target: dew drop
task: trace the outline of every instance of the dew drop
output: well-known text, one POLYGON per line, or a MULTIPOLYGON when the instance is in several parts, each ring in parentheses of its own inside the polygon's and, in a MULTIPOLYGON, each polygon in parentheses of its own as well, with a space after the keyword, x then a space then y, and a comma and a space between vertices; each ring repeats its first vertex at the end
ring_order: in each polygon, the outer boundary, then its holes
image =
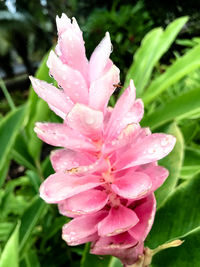
POLYGON ((93 117, 87 117, 85 120, 86 124, 90 125, 94 124, 95 121, 93 117))
POLYGON ((150 148, 149 150, 148 148, 148 153, 151 154, 155 153, 156 151, 156 149, 154 148, 150 148))
POLYGON ((165 138, 161 140, 161 146, 166 146, 168 143, 168 138, 165 138))

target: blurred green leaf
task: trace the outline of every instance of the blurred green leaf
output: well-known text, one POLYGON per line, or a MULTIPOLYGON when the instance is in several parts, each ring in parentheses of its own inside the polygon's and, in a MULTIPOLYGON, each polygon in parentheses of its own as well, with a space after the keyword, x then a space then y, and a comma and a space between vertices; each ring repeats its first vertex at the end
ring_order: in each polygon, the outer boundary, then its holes
POLYGON ((198 88, 181 95, 167 103, 162 107, 158 109, 157 109, 152 113, 146 116, 142 121, 142 125, 151 127, 151 129, 154 129, 170 121, 175 120, 177 121, 186 118, 190 117, 192 114, 196 114, 198 113, 200 117, 200 88, 198 88))
MULTIPOLYGON (((28 146, 29 152, 33 157, 34 159, 39 160, 40 156, 42 142, 41 141, 36 135, 34 131, 35 122, 40 121, 45 121, 48 117, 50 113, 50 110, 46 102, 39 98, 31 87, 28 103, 28 119, 29 117, 28 123, 26 129, 28 137, 28 146)), ((51 83, 53 82, 53 80, 49 75, 49 70, 46 65, 46 62, 48 58, 49 53, 47 53, 43 59, 37 72, 35 76, 37 78, 45 81, 51 83)))
POLYGON ((35 197, 35 198, 30 205, 26 210, 23 215, 21 219, 21 223, 19 239, 19 250, 21 254, 22 255, 23 255, 24 249, 30 238, 34 228, 38 222, 41 217, 41 216, 47 207, 43 200, 37 197, 35 197))
POLYGON ((200 226, 200 212, 197 211, 197 207, 200 207, 200 196, 199 192, 200 184, 200 176, 197 176, 181 184, 170 196, 162 207, 158 211, 156 214, 155 220, 151 231, 147 239, 146 245, 151 248, 156 248, 157 246, 169 241, 180 238, 185 235, 194 230, 200 226))
POLYGON ((18 267, 19 265, 18 247, 19 237, 19 231, 20 223, 18 223, 14 231, 6 244, 6 245, 2 253, 0 260, 0 267, 18 267))
POLYGON ((200 172, 200 150, 196 148, 188 147, 187 147, 185 151, 184 166, 182 167, 181 174, 181 178, 186 179, 190 179, 194 176, 200 172))
POLYGON ((198 228, 184 236, 181 238, 185 241, 181 246, 164 250, 160 252, 154 256, 152 262, 151 267, 159 267, 163 266, 168 267, 198 267, 200 262, 200 255, 199 251, 200 243, 200 227, 198 227, 198 228))
POLYGON ((23 122, 25 117, 26 107, 27 106, 22 106, 11 112, 0 121, 0 148, 1 146, 0 153, 0 186, 4 184, 5 174, 3 177, 2 173, 5 171, 4 168, 7 161, 10 156, 10 153, 15 141, 16 137, 23 122))
POLYGON ((162 56, 169 48, 179 32, 188 19, 188 17, 184 17, 177 19, 170 24, 169 24, 165 31, 161 28, 154 29, 147 34, 142 41, 141 45, 136 52, 134 56, 134 61, 129 70, 127 74, 125 83, 124 88, 128 86, 130 79, 133 79, 135 85, 137 89, 137 96, 141 96, 143 91, 149 80, 156 63, 157 63, 162 56))
POLYGON ((183 163, 184 149, 184 142, 182 134, 178 126, 174 123, 172 123, 165 132, 172 135, 176 137, 176 144, 174 148, 170 154, 166 157, 163 159, 159 161, 159 165, 163 166, 169 170, 169 175, 165 182, 164 183, 156 192, 157 207, 158 209, 167 198, 170 193, 172 193, 176 185, 179 178, 181 168, 183 163))
POLYGON ((118 258, 114 257, 112 257, 108 266, 109 267, 123 267, 122 263, 121 262, 118 258))
POLYGON ((10 222, 0 222, 0 240, 3 241, 7 241, 8 238, 10 234, 13 229, 14 225, 14 223, 10 222))
POLYGON ((143 99, 145 105, 152 101, 153 100, 160 94, 169 87, 174 84, 187 74, 200 67, 200 45, 197 45, 181 57, 180 57, 170 66, 166 69, 166 71, 154 80, 151 83, 147 89, 144 94, 143 99))

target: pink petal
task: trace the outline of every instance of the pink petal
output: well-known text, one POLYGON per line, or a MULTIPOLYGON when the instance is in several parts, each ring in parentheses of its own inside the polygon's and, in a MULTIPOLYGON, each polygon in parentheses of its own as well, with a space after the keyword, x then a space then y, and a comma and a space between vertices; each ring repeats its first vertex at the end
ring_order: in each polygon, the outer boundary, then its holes
POLYGON ((102 237, 95 242, 92 243, 92 247, 90 253, 100 255, 111 255, 116 257, 120 259, 124 265, 125 264, 130 265, 134 263, 138 260, 139 256, 143 256, 144 247, 143 242, 138 243, 134 238, 132 238, 128 232, 126 232, 119 235, 110 237, 102 237))
POLYGON ((139 204, 138 204, 134 210, 134 211, 137 215, 139 219, 139 221, 135 226, 130 229, 129 228, 129 232, 136 240, 140 241, 144 241, 149 232, 151 228, 153 223, 156 210, 156 201, 153 193, 146 198, 145 199, 141 199, 139 204))
POLYGON ((42 184, 40 188, 40 196, 48 203, 58 203, 58 202, 73 196, 80 193, 96 187, 102 184, 103 183, 99 181, 99 177, 93 175, 87 176, 78 177, 78 176, 66 174, 58 172, 57 173, 50 175, 42 184))
POLYGON ((150 163, 150 164, 141 165, 138 171, 140 171, 148 175, 151 179, 152 183, 152 187, 151 191, 154 191, 162 185, 168 176, 169 175, 169 171, 163 167, 155 165, 154 165, 150 163))
POLYGON ((67 113, 70 111, 74 104, 73 103, 69 97, 65 96, 64 92, 63 91, 58 89, 52 85, 45 82, 32 77, 33 76, 28 77, 30 78, 32 85, 35 91, 38 95, 40 97, 47 102, 51 109, 58 115, 64 119, 67 113))
POLYGON ((136 214, 131 210, 121 205, 122 206, 116 207, 112 207, 109 213, 109 215, 98 224, 98 232, 100 236, 111 236, 119 234, 126 231, 138 223, 139 220, 136 214))
POLYGON ((129 167, 152 162, 159 160, 164 157, 168 154, 170 153, 174 146, 176 141, 175 137, 171 135, 162 134, 158 133, 159 134, 152 134, 140 139, 139 142, 130 144, 129 148, 125 148, 125 154, 121 158, 122 151, 117 152, 119 154, 118 158, 114 164, 118 169, 126 167, 127 168, 129 167))
POLYGON ((109 33, 107 32, 105 36, 98 46, 96 48, 92 54, 89 63, 89 74, 90 82, 91 82, 98 79, 102 74, 108 62, 110 54, 112 51, 112 46, 109 33))
POLYGON ((51 51, 47 62, 47 66, 49 67, 51 75, 53 75, 54 79, 57 80, 58 84, 63 88, 67 96, 69 96, 75 103, 78 102, 86 104, 88 103, 88 89, 85 81, 83 77, 80 72, 74 69, 63 63, 62 62, 56 55, 53 51, 51 51))
POLYGON ((141 172, 129 171, 128 173, 114 181, 114 182, 111 186, 112 190, 117 194, 122 197, 126 199, 139 199, 150 191, 152 187, 152 182, 149 176, 141 172))
POLYGON ((79 215, 97 212, 105 206, 108 200, 109 196, 105 191, 101 191, 96 189, 91 189, 74 196, 71 197, 65 200, 65 210, 70 212, 71 213, 79 215))
POLYGON ((103 111, 106 107, 111 96, 115 89, 115 87, 113 85, 118 83, 119 81, 119 69, 114 65, 109 69, 110 70, 103 75, 103 76, 96 80, 92 82, 90 87, 89 90, 89 106, 92 108, 103 111))
POLYGON ((63 230, 62 237, 68 244, 69 245, 76 245, 90 241, 93 241, 94 235, 97 231, 97 226, 98 222, 102 220, 107 214, 107 212, 105 211, 100 211, 94 214, 80 216, 74 219, 70 222, 64 225, 63 230))
POLYGON ((126 125, 125 126, 123 122, 124 118, 127 114, 133 105, 135 100, 135 88, 132 80, 131 79, 130 85, 119 99, 116 104, 114 108, 108 124, 105 133, 106 140, 112 140, 118 136, 126 125))
POLYGON ((141 129, 139 124, 129 124, 129 125, 125 127, 117 138, 113 140, 108 141, 108 140, 104 143, 103 150, 104 153, 109 154, 118 150, 133 142, 140 133, 141 129))
POLYGON ((58 33, 59 35, 61 34, 70 27, 71 27, 71 21, 67 16, 66 14, 62 13, 61 17, 60 19, 57 15, 56 17, 56 21, 58 33))
POLYGON ((80 133, 92 139, 92 140, 96 140, 100 139, 102 135, 103 125, 103 113, 100 111, 94 110, 82 104, 77 103, 68 115, 67 118, 67 123, 71 128, 80 133))
POLYGON ((67 149, 58 149, 60 150, 55 150, 51 152, 51 162, 54 169, 57 172, 61 171, 64 172, 73 168, 77 168, 77 167, 85 165, 89 165, 93 163, 94 162, 96 158, 90 154, 85 152, 85 153, 78 152, 67 149))
POLYGON ((79 71, 83 75, 85 79, 88 79, 88 72, 89 66, 88 61, 85 54, 85 50, 84 41, 82 35, 82 33, 74 17, 72 20, 72 24, 70 19, 65 19, 62 15, 61 19, 57 18, 57 24, 59 37, 58 42, 58 44, 56 48, 56 51, 62 61, 62 62, 79 71))
POLYGON ((144 112, 144 105, 142 100, 141 99, 137 99, 134 103, 133 105, 127 114, 122 121, 122 122, 124 125, 124 127, 128 125, 129 124, 135 123, 139 123, 143 116, 144 112))
POLYGON ((95 147, 90 140, 68 127, 64 124, 50 123, 36 123, 36 126, 34 130, 37 134, 40 139, 49 144, 55 146, 66 147, 66 148, 75 150, 79 151, 86 150, 91 151, 95 151, 96 149, 95 147))

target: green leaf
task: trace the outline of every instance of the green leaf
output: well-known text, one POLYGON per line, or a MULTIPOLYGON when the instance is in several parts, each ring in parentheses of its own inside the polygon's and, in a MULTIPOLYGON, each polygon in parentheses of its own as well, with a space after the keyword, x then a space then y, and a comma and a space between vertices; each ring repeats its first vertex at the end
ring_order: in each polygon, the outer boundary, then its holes
POLYGON ((181 175, 180 173, 181 178, 186 179, 190 179, 194 176, 200 172, 200 150, 195 148, 189 147, 187 147, 185 151, 184 164, 183 168, 182 166, 181 175))
POLYGON ((123 267, 122 263, 121 262, 118 258, 114 257, 112 257, 108 266, 109 267, 123 267))
POLYGON ((128 86, 130 79, 133 79, 136 87, 138 96, 141 96, 143 91, 149 80, 155 65, 166 51, 167 51, 185 23, 186 23, 189 17, 184 17, 177 19, 170 24, 168 26, 164 32, 161 28, 154 29, 147 34, 142 41, 140 48, 136 52, 134 56, 134 61, 129 70, 126 79, 124 89, 128 86))
POLYGON ((27 253, 25 253, 24 258, 22 262, 21 264, 20 262, 20 267, 21 267, 21 265, 25 267, 40 267, 40 264, 39 259, 38 259, 36 250, 30 249, 32 250, 27 251, 27 253))
MULTIPOLYGON (((41 141, 36 135, 34 131, 34 127, 36 122, 39 121, 44 121, 49 117, 50 111, 50 110, 46 102, 39 98, 34 91, 32 87, 31 86, 30 94, 28 102, 28 118, 29 116, 28 123, 26 129, 26 130, 28 137, 28 146, 29 152, 33 157, 34 159, 39 160, 40 156, 42 142, 41 141)), ((53 80, 49 75, 49 70, 46 65, 46 62, 48 58, 49 53, 47 53, 43 59, 39 68, 35 76, 37 78, 45 81, 51 83, 53 82, 53 80)))
POLYGON ((159 165, 163 166, 169 170, 169 175, 165 182, 164 183, 156 192, 157 208, 159 208, 166 199, 169 194, 173 191, 176 185, 179 178, 180 172, 182 166, 184 153, 184 142, 182 134, 178 126, 174 123, 168 127, 166 133, 171 134, 176 137, 176 144, 174 148, 170 154, 166 157, 163 159, 159 161, 159 165))
POLYGON ((178 58, 172 65, 168 67, 166 71, 157 78, 151 82, 150 86, 147 89, 144 94, 143 98, 144 104, 147 104, 153 100, 160 94, 169 87, 177 82, 186 75, 193 71, 194 70, 200 67, 200 45, 196 46, 181 57, 178 58))
POLYGON ((11 150, 15 142, 16 137, 19 132, 20 127, 21 127, 25 117, 26 106, 21 106, 23 107, 18 108, 11 112, 4 118, 0 121, 0 172, 0 186, 4 184, 5 174, 3 177, 2 173, 4 172, 5 165, 10 155, 11 150))
POLYGON ((24 213, 21 219, 21 223, 19 239, 20 243, 19 248, 20 253, 23 255, 24 249, 26 245, 30 238, 34 228, 38 222, 46 207, 47 207, 43 200, 37 197, 36 197, 29 206, 24 213))
POLYGON ((18 223, 14 231, 6 244, 6 245, 2 253, 0 260, 0 267, 18 267, 19 265, 18 249, 19 231, 20 223, 18 223))
POLYGON ((18 164, 26 167, 32 170, 36 170, 35 164, 33 159, 28 150, 27 140, 26 139, 23 134, 19 134, 16 139, 16 140, 15 144, 12 150, 12 157, 18 164))
POLYGON ((198 212, 200 204, 200 196, 199 192, 200 184, 200 176, 198 176, 186 181, 179 186, 170 196, 163 206, 159 209, 156 215, 154 224, 146 243, 150 248, 154 248, 164 243, 172 240, 177 239, 187 234, 192 231, 196 228, 200 226, 200 212, 198 212))
MULTIPOLYGON (((180 120, 185 118, 189 118, 192 114, 200 113, 200 88, 197 88, 179 96, 160 108, 155 110, 154 112, 145 117, 142 121, 142 125, 151 127, 151 129, 154 129, 161 126, 162 125, 173 120, 179 121, 180 120)), ((199 61, 200 63, 200 58, 199 61)))
POLYGON ((168 267, 195 267, 199 266, 200 260, 200 255, 199 251, 200 243, 200 227, 198 227, 198 228, 184 236, 181 239, 185 241, 181 246, 164 250, 155 255, 152 262, 151 267, 159 267, 163 266, 168 267))

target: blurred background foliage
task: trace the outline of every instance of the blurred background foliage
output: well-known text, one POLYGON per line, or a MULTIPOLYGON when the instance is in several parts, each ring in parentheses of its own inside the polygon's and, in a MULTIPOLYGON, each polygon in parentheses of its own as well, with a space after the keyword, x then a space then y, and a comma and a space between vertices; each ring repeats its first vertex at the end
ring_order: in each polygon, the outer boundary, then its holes
POLYGON ((121 71, 121 82, 124 87, 117 90, 112 100, 113 105, 126 86, 130 78, 133 78, 137 89, 137 95, 142 98, 145 104, 145 115, 141 125, 148 126, 153 130, 170 133, 176 136, 177 142, 175 149, 169 156, 159 163, 170 169, 170 175, 166 182, 156 193, 158 208, 154 226, 147 240, 147 244, 151 249, 172 239, 182 238, 186 242, 179 248, 173 248, 157 254, 153 260, 152 267, 160 266, 173 267, 198 267, 200 260, 198 249, 200 245, 200 193, 200 69, 200 2, 175 0, 172 4, 156 0, 140 1, 117 0, 113 1, 88 0, 84 1, 70 0, 9 0, 0 2, 0 78, 0 88, 0 166, 0 267, 54 267, 75 266, 88 267, 99 266, 120 267, 120 263, 113 258, 88 255, 89 246, 68 247, 61 238, 61 226, 69 220, 59 215, 56 207, 44 203, 38 196, 39 185, 53 171, 48 156, 52 147, 42 143, 33 132, 35 121, 60 121, 49 109, 45 102, 38 98, 30 86, 28 75, 33 74, 40 79, 53 83, 46 66, 47 52, 56 42, 57 37, 55 17, 63 12, 76 18, 83 32, 88 56, 103 37, 106 31, 110 32, 114 49, 111 58, 121 71))

